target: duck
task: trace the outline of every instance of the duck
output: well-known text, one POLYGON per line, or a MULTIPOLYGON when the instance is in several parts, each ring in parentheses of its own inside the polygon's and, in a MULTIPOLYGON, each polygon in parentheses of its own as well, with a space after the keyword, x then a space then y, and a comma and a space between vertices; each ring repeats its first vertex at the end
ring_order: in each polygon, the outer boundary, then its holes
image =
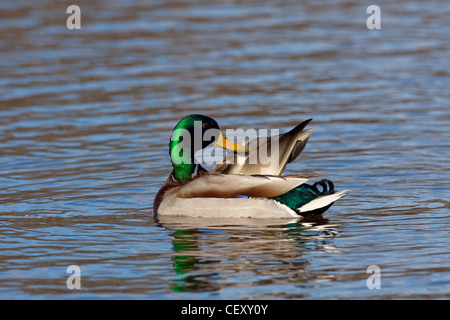
POLYGON ((173 129, 169 144, 169 154, 172 166, 172 171, 155 196, 153 206, 154 216, 206 218, 235 218, 288 219, 320 216, 331 207, 334 202, 346 194, 347 190, 335 191, 333 181, 324 178, 313 183, 308 181, 321 175, 284 175, 286 165, 297 159, 304 149, 313 130, 305 128, 312 119, 302 122, 288 132, 265 139, 257 138, 250 140, 243 146, 227 138, 222 132, 216 120, 208 116, 199 114, 191 114, 181 119, 173 129), (208 172, 195 157, 196 152, 211 146, 224 149, 229 153, 208 172), (258 152, 264 149, 275 160, 270 162, 252 161, 252 152, 258 152))

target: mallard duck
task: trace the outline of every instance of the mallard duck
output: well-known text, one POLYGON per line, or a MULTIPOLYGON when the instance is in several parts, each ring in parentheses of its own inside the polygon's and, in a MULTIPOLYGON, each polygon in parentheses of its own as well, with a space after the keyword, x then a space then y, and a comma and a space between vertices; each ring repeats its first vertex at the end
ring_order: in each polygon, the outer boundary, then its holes
POLYGON ((304 121, 290 131, 258 144, 251 140, 244 147, 228 139, 220 130, 217 121, 207 116, 194 114, 183 118, 174 128, 169 145, 169 152, 173 168, 171 173, 155 197, 153 207, 154 213, 159 215, 219 218, 288 218, 321 215, 337 200, 343 196, 346 191, 335 192, 333 183, 329 180, 323 179, 311 184, 306 183, 312 176, 290 175, 283 175, 286 165, 296 159, 304 149, 313 129, 303 130, 312 119, 304 121), (218 164, 209 172, 195 160, 195 153, 211 145, 230 150, 235 161, 229 161, 230 157, 218 164), (264 146, 277 160, 267 164, 253 163, 249 161, 252 150, 258 150, 264 146), (273 141, 277 142, 277 148, 272 147, 273 141))

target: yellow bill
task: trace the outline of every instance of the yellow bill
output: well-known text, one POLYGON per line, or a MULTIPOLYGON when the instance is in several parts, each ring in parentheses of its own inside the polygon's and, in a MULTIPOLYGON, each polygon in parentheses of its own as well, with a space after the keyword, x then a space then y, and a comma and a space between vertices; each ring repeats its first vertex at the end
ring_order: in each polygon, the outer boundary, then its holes
POLYGON ((221 132, 218 138, 213 144, 213 146, 218 147, 225 149, 232 150, 236 152, 248 152, 248 149, 243 146, 238 144, 233 141, 226 139, 225 135, 221 132))

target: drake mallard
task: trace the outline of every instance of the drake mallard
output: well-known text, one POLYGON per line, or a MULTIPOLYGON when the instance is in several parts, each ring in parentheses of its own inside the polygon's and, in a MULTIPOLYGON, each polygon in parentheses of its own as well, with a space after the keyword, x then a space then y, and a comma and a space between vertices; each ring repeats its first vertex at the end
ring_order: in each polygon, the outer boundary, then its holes
POLYGON ((183 216, 217 218, 288 218, 321 215, 337 200, 343 196, 346 191, 335 192, 333 183, 326 178, 311 184, 306 183, 312 176, 290 175, 283 175, 286 165, 296 159, 303 150, 312 132, 312 129, 303 130, 312 119, 304 121, 288 132, 275 137, 276 140, 268 140, 259 144, 252 140, 247 143, 245 147, 228 140, 220 130, 216 121, 208 116, 195 114, 182 118, 174 128, 169 145, 169 152, 173 168, 171 173, 155 197, 153 208, 155 214, 171 216, 183 216), (211 145, 231 150, 234 161, 222 161, 209 172, 195 160, 195 153, 211 145), (266 147, 272 156, 277 156, 278 161, 266 164, 250 163, 249 156, 256 145, 257 149, 266 147), (194 141, 195 133, 201 133, 201 143, 194 141), (272 141, 277 141, 277 148, 271 148, 272 141), (209 129, 213 129, 214 134, 205 134, 209 129))

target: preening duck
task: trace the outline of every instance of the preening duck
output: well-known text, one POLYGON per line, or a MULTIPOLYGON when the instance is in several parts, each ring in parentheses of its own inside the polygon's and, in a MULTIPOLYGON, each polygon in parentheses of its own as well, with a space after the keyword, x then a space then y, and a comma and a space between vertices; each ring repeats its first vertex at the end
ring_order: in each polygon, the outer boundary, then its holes
POLYGON ((333 183, 326 178, 311 184, 306 183, 312 176, 290 175, 283 175, 286 165, 296 159, 303 150, 312 132, 312 129, 303 130, 312 119, 304 121, 288 132, 268 139, 255 139, 248 142, 245 147, 225 138, 215 120, 203 115, 194 114, 183 118, 174 128, 169 145, 169 152, 173 170, 155 197, 153 207, 154 213, 160 215, 217 218, 288 218, 321 215, 337 200, 344 195, 346 191, 335 192, 333 183), (209 172, 195 160, 195 153, 211 145, 231 150, 231 156, 226 157, 209 172), (252 152, 257 152, 263 149, 276 161, 262 163, 253 161, 252 152))

